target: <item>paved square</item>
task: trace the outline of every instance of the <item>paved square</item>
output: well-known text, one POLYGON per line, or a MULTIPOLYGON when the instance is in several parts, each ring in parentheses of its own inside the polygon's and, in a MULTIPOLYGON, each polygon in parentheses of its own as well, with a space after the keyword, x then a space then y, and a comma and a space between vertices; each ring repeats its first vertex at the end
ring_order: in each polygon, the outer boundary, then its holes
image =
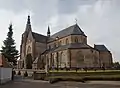
POLYGON ((7 84, 3 85, 0 85, 0 88, 120 88, 120 83, 119 85, 120 82, 111 82, 105 81, 107 82, 102 81, 90 82, 85 83, 77 82, 65 82, 65 81, 52 84, 50 84, 47 82, 43 81, 39 81, 39 80, 36 81, 32 80, 34 81, 30 80, 24 80, 20 81, 17 81, 11 82, 7 84))

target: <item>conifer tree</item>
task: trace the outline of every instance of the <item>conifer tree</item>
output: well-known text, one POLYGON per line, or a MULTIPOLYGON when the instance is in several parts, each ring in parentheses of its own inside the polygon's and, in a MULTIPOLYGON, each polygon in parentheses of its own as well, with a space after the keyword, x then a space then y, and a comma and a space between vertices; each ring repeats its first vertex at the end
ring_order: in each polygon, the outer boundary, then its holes
POLYGON ((16 66, 17 60, 17 59, 19 56, 18 50, 16 49, 15 40, 13 38, 13 31, 12 24, 10 24, 8 30, 9 28, 9 32, 7 34, 7 38, 3 41, 3 45, 1 50, 0 50, 2 54, 2 56, 3 54, 6 59, 7 57, 8 62, 12 62, 14 66, 15 64, 16 66))

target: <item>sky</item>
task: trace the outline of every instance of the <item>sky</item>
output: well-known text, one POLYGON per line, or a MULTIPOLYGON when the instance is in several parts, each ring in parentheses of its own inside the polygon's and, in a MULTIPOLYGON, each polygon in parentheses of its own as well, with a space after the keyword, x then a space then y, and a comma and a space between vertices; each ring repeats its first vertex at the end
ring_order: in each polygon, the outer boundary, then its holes
POLYGON ((76 23, 76 19, 77 19, 77 23, 87 36, 88 38, 88 43, 92 46, 94 46, 94 44, 104 44, 110 50, 113 55, 113 59, 114 61, 118 61, 120 62, 120 36, 120 0, 0 0, 0 48, 3 44, 3 40, 6 38, 8 30, 9 24, 12 23, 13 25, 14 37, 18 51, 20 49, 21 37, 22 34, 25 30, 25 28, 27 20, 27 16, 30 15, 31 19, 32 31, 40 33, 46 35, 48 25, 50 26, 51 34, 53 34, 63 29, 76 23))

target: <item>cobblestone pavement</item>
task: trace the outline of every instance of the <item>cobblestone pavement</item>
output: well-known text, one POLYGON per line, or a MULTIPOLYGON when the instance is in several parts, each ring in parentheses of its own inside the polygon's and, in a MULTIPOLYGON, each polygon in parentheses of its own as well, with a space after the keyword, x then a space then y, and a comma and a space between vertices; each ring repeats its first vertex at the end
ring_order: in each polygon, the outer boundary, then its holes
POLYGON ((18 79, 14 81, 3 85, 0 85, 0 88, 120 88, 120 81, 93 81, 84 83, 78 82, 66 82, 64 81, 52 84, 47 83, 49 82, 37 80, 27 79, 19 79, 18 81, 18 79))

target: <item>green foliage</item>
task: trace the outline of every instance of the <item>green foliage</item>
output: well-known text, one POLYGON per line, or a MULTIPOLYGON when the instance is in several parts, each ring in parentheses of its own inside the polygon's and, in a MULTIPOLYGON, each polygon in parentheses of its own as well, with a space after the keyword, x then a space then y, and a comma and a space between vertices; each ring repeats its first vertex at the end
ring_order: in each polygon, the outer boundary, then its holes
POLYGON ((16 50, 15 41, 12 36, 13 36, 13 32, 12 25, 11 23, 9 27, 9 32, 7 33, 7 37, 3 42, 4 45, 2 46, 2 50, 0 50, 2 54, 3 54, 6 59, 7 57, 8 62, 13 62, 13 65, 16 65, 17 59, 19 57, 18 50, 16 50))
POLYGON ((25 77, 29 76, 28 75, 27 71, 25 71, 24 76, 25 77))
POLYGON ((26 68, 28 69, 32 69, 32 58, 31 54, 28 54, 26 57, 26 68))
POLYGON ((95 71, 91 72, 93 71, 89 72, 49 72, 49 78, 58 78, 56 79, 60 78, 59 79, 70 81, 68 80, 75 80, 73 81, 78 80, 80 81, 81 79, 84 80, 120 80, 120 71, 118 70, 114 70, 116 71, 112 70, 110 71, 100 71, 96 72, 98 71, 95 71))
POLYGON ((120 63, 118 62, 114 62, 113 65, 114 68, 116 69, 120 69, 120 63))

